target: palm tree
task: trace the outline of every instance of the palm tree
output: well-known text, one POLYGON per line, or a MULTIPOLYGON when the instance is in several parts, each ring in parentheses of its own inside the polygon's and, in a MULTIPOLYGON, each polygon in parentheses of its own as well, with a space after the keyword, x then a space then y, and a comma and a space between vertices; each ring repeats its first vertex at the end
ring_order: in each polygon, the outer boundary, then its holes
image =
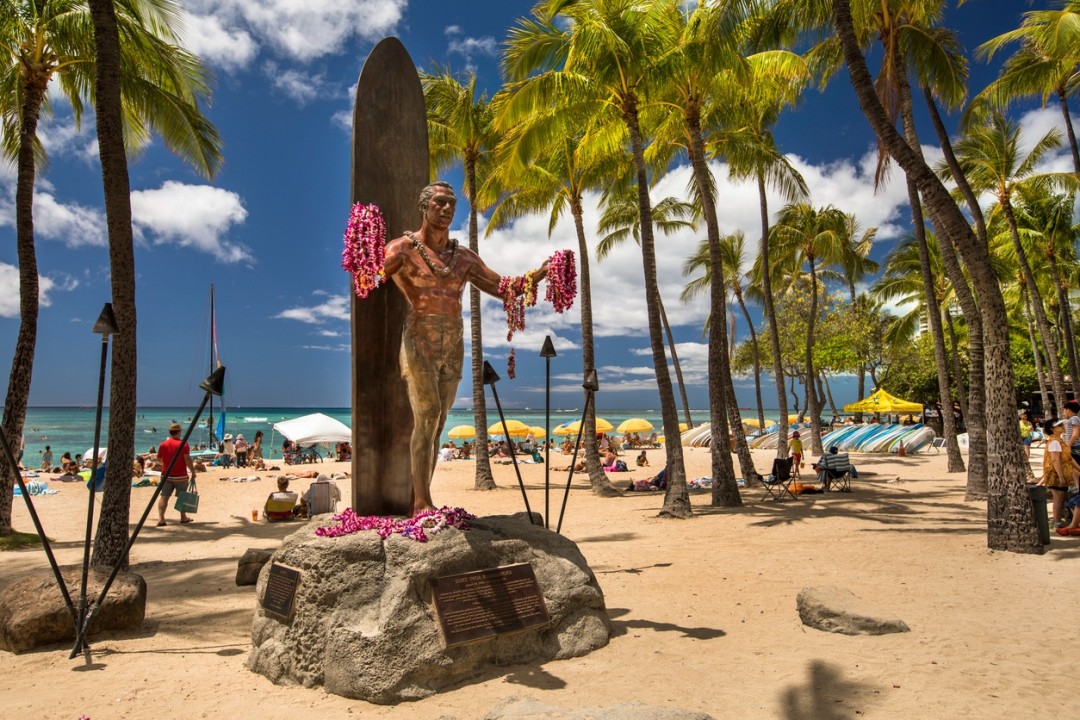
MULTIPOLYGON (((940 247, 935 234, 927 232, 921 241, 913 234, 904 238, 890 254, 883 274, 873 287, 874 296, 882 300, 890 300, 913 306, 909 316, 912 321, 924 314, 934 336, 942 332, 943 322, 942 317, 953 295, 953 289, 946 276, 940 247), (927 274, 921 271, 928 266, 933 283, 927 288, 927 274)), ((962 472, 966 469, 956 438, 956 430, 952 412, 943 412, 942 416, 948 461, 948 472, 962 472)), ((949 387, 947 364, 944 354, 944 336, 933 340, 939 392, 942 387, 949 387)), ((952 407, 951 394, 943 393, 939 397, 941 407, 946 410, 952 407)), ((958 375, 955 382, 961 383, 958 375)))
POLYGON ((915 182, 931 213, 938 219, 940 232, 947 234, 962 256, 979 300, 986 345, 986 369, 987 431, 988 443, 998 451, 988 455, 988 544, 990 548, 1037 554, 1043 552, 1026 486, 1025 461, 1016 439, 1015 392, 1012 361, 1009 352, 1008 321, 999 285, 991 267, 988 249, 979 243, 959 208, 933 171, 890 122, 888 114, 879 101, 853 26, 850 0, 831 0, 834 25, 840 40, 851 83, 870 126, 891 156, 915 182))
MULTIPOLYGON (((482 197, 494 196, 500 188, 513 187, 493 208, 487 232, 502 227, 523 216, 549 211, 549 237, 564 212, 569 211, 573 220, 578 246, 580 296, 579 301, 582 340, 583 376, 587 377, 596 369, 589 250, 583 222, 583 196, 586 190, 602 186, 611 171, 609 162, 583 163, 577 151, 581 137, 569 128, 552 139, 530 132, 531 123, 525 122, 509 128, 496 153, 495 172, 482 191, 482 197)), ((618 494, 602 468, 595 429, 596 409, 588 403, 583 431, 586 465, 592 492, 606 496, 618 494)), ((498 128, 498 110, 502 97, 497 95, 493 100, 498 128)), ((537 125, 543 127, 547 124, 541 120, 537 125)))
POLYGON ((787 457, 788 411, 780 333, 775 309, 771 267, 773 252, 770 247, 770 217, 767 194, 769 187, 780 193, 785 200, 793 202, 808 196, 808 190, 804 180, 788 159, 777 149, 769 128, 774 125, 784 107, 796 103, 809 76, 808 70, 798 57, 785 51, 760 52, 747 58, 751 76, 743 81, 729 74, 721 96, 727 99, 724 105, 724 125, 737 130, 716 134, 709 142, 709 153, 727 160, 731 179, 753 180, 758 188, 761 231, 758 263, 762 266, 760 296, 767 321, 779 417, 777 457, 787 457), (801 69, 797 71, 776 72, 781 67, 801 69))
MULTIPOLYGON (((846 240, 839 263, 849 287, 850 299, 853 309, 856 303, 856 285, 879 270, 878 263, 869 258, 877 228, 870 228, 859 236, 860 227, 854 214, 847 214, 846 219, 846 240)), ((865 367, 860 364, 857 380, 857 398, 865 398, 865 367)))
MULTIPOLYGON (((69 102, 77 124, 83 116, 83 100, 97 98, 95 39, 90 8, 73 0, 3 0, 0 4, 0 89, 0 121, 3 153, 17 161, 16 217, 21 319, 4 408, 4 430, 10 438, 21 435, 31 383, 37 331, 38 303, 37 267, 33 222, 33 191, 37 167, 47 159, 36 133, 42 111, 49 112, 47 97, 53 78, 57 92, 69 102)), ((206 176, 213 176, 221 162, 221 143, 216 131, 203 115, 198 103, 209 95, 206 74, 196 58, 176 45, 172 25, 179 11, 169 0, 117 2, 112 22, 121 29, 124 40, 118 49, 121 72, 118 78, 124 137, 129 151, 136 152, 157 132, 168 147, 206 176)), ((112 406, 109 432, 112 437, 133 437, 135 416, 135 331, 133 262, 118 262, 113 268, 113 305, 122 331, 113 347, 112 406)), ((120 443, 108 473, 98 538, 126 532, 130 479, 127 474, 133 450, 120 443)), ((0 534, 11 533, 11 474, 0 459, 0 534)))
MULTIPOLYGON (((617 187, 604 191, 601 200, 601 215, 596 228, 601 237, 596 246, 597 260, 602 262, 613 249, 631 237, 640 246, 641 223, 637 205, 637 194, 632 188, 623 193, 617 187)), ((695 213, 693 206, 670 195, 653 205, 653 221, 655 229, 667 236, 695 226, 689 218, 695 213)), ((680 361, 672 332, 661 297, 659 311, 668 350, 671 355, 684 416, 688 427, 694 427, 680 361)))
POLYGON ((1046 153, 1060 144, 1060 134, 1053 130, 1044 135, 1025 158, 1021 154, 1019 126, 998 111, 991 111, 984 122, 969 127, 966 134, 956 145, 958 160, 963 173, 975 191, 986 191, 994 194, 1005 217, 1019 266, 1031 297, 1037 331, 1050 359, 1048 368, 1059 416, 1066 398, 1058 343, 1046 313, 1046 306, 1020 238, 1012 201, 1018 187, 1046 186, 1077 187, 1080 183, 1074 173, 1036 173, 1037 166, 1046 153))
POLYGON ((1024 14, 1020 27, 989 40, 975 49, 978 57, 989 60, 1000 50, 1016 41, 1021 45, 1004 64, 999 77, 977 97, 976 101, 985 101, 998 108, 1006 108, 1015 98, 1040 96, 1044 107, 1052 94, 1056 95, 1060 104, 1074 165, 1074 171, 1080 174, 1080 153, 1068 105, 1068 96, 1080 92, 1080 0, 1067 0, 1061 10, 1030 11, 1024 14))
MULTIPOLYGON (((433 174, 457 162, 462 162, 466 184, 464 193, 470 204, 469 225, 469 249, 478 253, 478 176, 486 177, 490 168, 491 154, 499 140, 493 128, 493 111, 485 93, 477 96, 475 73, 469 72, 464 85, 448 70, 435 65, 434 72, 420 74, 427 110, 430 160, 433 174)), ((479 490, 495 488, 488 452, 486 400, 483 379, 483 351, 480 291, 470 285, 471 364, 476 460, 474 487, 479 490)))
MULTIPOLYGON (((679 437, 678 414, 664 350, 657 279, 653 220, 644 150, 646 141, 641 122, 642 107, 664 79, 653 72, 658 57, 673 44, 656 6, 631 0, 544 0, 534 8, 533 18, 520 21, 511 34, 503 64, 506 75, 513 81, 505 111, 509 120, 526 116, 543 107, 582 108, 587 118, 586 135, 600 127, 620 122, 625 128, 634 165, 641 225, 641 245, 650 341, 666 437, 679 437)), ((667 447, 669 485, 660 515, 670 517, 687 517, 691 514, 681 444, 672 442, 667 447)))
POLYGON ((779 256, 791 258, 791 266, 798 270, 806 263, 810 279, 810 304, 806 342, 805 373, 806 381, 805 390, 810 421, 812 449, 817 456, 823 454, 821 439, 821 400, 816 393, 815 382, 816 374, 813 362, 814 333, 819 295, 819 265, 836 264, 843 256, 847 235, 847 216, 833 206, 817 209, 807 203, 791 203, 780 210, 773 231, 779 256))

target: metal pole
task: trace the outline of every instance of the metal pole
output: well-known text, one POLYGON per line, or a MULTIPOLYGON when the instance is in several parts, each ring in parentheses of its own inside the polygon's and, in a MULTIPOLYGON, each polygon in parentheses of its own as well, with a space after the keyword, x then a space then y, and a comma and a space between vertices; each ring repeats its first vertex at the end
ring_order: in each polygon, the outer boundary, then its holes
POLYGON ((545 358, 545 371, 546 375, 545 392, 545 454, 544 458, 545 470, 545 506, 544 519, 545 529, 549 529, 550 507, 550 447, 551 441, 550 436, 551 432, 550 413, 550 364, 551 358, 557 356, 550 336, 546 336, 540 355, 545 358))
POLYGON ((6 460, 11 468, 35 528, 38 534, 64 601, 76 630, 78 629, 78 614, 72 600, 65 582, 52 551, 51 546, 39 519, 27 488, 18 469, 18 465, 6 435, 0 424, 0 443, 6 460))
MULTIPOLYGON (((581 445, 582 433, 579 432, 576 442, 569 469, 568 476, 556 531, 560 533, 577 457, 581 445)), ((579 430, 584 430, 584 420, 594 399, 594 395, 598 388, 598 383, 595 370, 591 370, 582 386, 586 392, 586 396, 582 418, 579 424, 579 430)))
POLYGON ((516 457, 516 453, 497 393, 495 385, 500 378, 489 362, 485 360, 484 365, 483 383, 491 386, 494 399, 510 451, 512 461, 529 519, 530 524, 534 524, 531 509, 516 457))
MULTIPOLYGON (((90 611, 78 629, 75 643, 68 659, 74 659, 82 650, 90 627, 121 568, 163 488, 164 484, 183 453, 177 452, 173 457, 167 467, 163 468, 161 479, 155 489, 140 519, 133 530, 123 551, 119 557, 90 611)), ((199 385, 205 392, 204 397, 181 440, 181 448, 187 442, 211 396, 221 394, 224 380, 225 367, 221 366, 199 385)))
POLYGON ((96 497, 100 455, 100 447, 103 404, 109 336, 118 332, 111 304, 106 302, 91 332, 102 334, 102 343, 99 374, 99 382, 96 409, 87 512, 81 580, 79 596, 77 630, 86 619, 87 609, 87 589, 93 522, 93 516, 96 497))

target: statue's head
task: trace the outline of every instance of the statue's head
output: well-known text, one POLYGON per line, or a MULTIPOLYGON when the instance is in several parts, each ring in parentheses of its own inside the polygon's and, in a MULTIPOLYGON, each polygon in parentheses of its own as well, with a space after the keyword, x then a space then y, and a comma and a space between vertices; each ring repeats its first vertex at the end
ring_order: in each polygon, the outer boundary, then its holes
POLYGON ((426 215, 429 204, 437 189, 456 197, 453 187, 450 183, 443 181, 436 181, 423 188, 419 196, 419 208, 421 215, 426 215))

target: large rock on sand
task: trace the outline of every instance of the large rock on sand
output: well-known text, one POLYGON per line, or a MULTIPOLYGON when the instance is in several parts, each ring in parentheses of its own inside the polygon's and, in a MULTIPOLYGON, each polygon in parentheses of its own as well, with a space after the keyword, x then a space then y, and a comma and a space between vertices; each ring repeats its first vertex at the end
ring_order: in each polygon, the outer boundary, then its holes
MULTIPOLYGON (((36 572, 10 584, 0 594, 0 649, 17 652, 64 641, 74 641, 74 625, 51 570, 36 572)), ((91 635, 104 631, 129 630, 138 627, 145 617, 147 586, 142 576, 131 572, 121 572, 114 581, 92 625, 91 635)), ((72 600, 77 605, 81 578, 81 566, 60 568, 72 600)), ((90 570, 87 585, 88 596, 91 602, 96 599, 108 578, 109 572, 90 570)))
MULTIPOLYGON (((268 616, 259 606, 253 624, 253 646, 247 666, 278 684, 324 685, 328 692, 378 703, 393 703, 426 697, 447 686, 480 674, 492 666, 545 661, 581 656, 607 644, 610 631, 603 595, 582 554, 572 541, 517 517, 476 518, 468 532, 447 528, 423 544, 396 534, 383 541, 373 530, 335 538, 316 537, 316 526, 333 522, 328 516, 314 521, 285 539, 272 561, 302 570, 292 619, 285 623, 268 616), (431 579, 516 563, 531 563, 552 622, 546 626, 445 649, 432 602, 431 579)), ((270 564, 260 574, 256 597, 263 598, 270 564)))
POLYGON ((847 589, 829 586, 804 588, 797 596, 797 605, 801 620, 806 625, 823 631, 853 635, 878 635, 910 631, 904 620, 890 616, 887 612, 860 598, 847 589))
POLYGON ((235 580, 236 586, 256 585, 263 566, 270 560, 274 551, 271 549, 249 548, 239 560, 235 580))

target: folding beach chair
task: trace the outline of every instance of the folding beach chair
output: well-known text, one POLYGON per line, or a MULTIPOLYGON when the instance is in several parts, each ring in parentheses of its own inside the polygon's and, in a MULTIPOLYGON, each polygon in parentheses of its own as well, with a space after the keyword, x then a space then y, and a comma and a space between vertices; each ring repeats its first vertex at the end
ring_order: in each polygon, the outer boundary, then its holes
POLYGON ((771 496, 778 501, 784 500, 786 496, 791 499, 797 498, 791 491, 790 487, 791 481, 791 458, 776 458, 773 463, 771 476, 761 478, 765 489, 765 494, 760 499, 764 500, 771 496))
POLYGON ((815 464, 818 470, 818 480, 822 485, 824 491, 850 492, 851 468, 848 453, 827 453, 817 459, 815 464))

